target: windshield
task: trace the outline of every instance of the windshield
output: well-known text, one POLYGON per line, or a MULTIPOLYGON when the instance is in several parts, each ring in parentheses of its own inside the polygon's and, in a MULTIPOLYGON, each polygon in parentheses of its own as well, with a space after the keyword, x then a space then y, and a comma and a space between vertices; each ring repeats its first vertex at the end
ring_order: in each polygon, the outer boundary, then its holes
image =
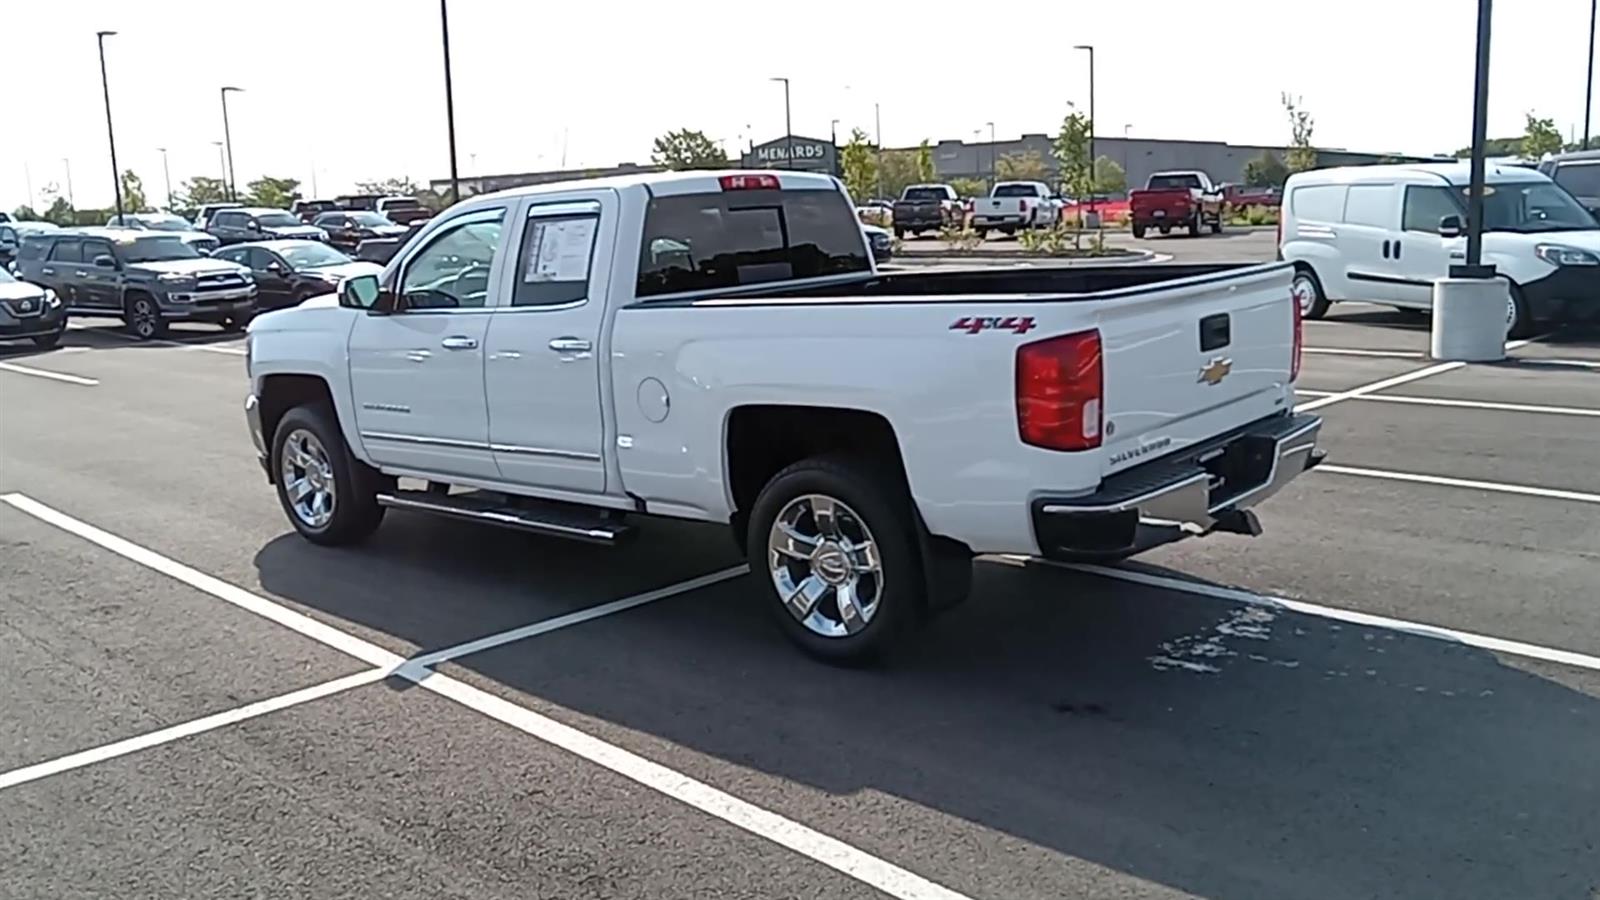
POLYGON ((903 199, 910 201, 944 201, 948 196, 944 190, 940 188, 924 187, 926 188, 910 188, 906 189, 903 199))
POLYGON ((139 239, 119 245, 119 254, 123 261, 129 263, 138 263, 201 258, 201 254, 179 237, 155 237, 139 239))
MULTIPOLYGON (((1486 230, 1525 233, 1597 229, 1600 224, 1572 195, 1558 185, 1543 180, 1490 183, 1484 199, 1484 226, 1486 230)), ((1468 190, 1462 188, 1462 200, 1466 202, 1468 190)))
POLYGON ((395 225, 392 221, 380 214, 372 212, 358 212, 348 213, 349 217, 355 224, 368 227, 381 227, 395 225))
POLYGON ((398 198, 380 201, 380 206, 384 209, 415 209, 420 207, 420 202, 412 198, 398 198))
POLYGON ((303 225, 298 218, 287 212, 276 211, 257 215, 256 220, 262 227, 287 227, 303 225))
POLYGON ((1155 175, 1150 177, 1147 188, 1152 190, 1201 188, 1202 186, 1199 178, 1194 175, 1155 175))
POLYGON ((9 274, 4 268, 0 268, 0 284, 12 283, 16 283, 16 279, 9 274))
POLYGON ((308 242, 282 250, 281 255, 294 269, 317 268, 344 264, 353 261, 350 257, 326 245, 316 242, 308 242))
POLYGON ((153 230, 175 232, 184 232, 194 230, 190 223, 174 215, 143 215, 136 220, 147 228, 153 230))
POLYGON ((1576 197, 1591 198, 1600 198, 1600 160, 1590 162, 1565 163, 1558 166, 1553 175, 1554 181, 1576 197))

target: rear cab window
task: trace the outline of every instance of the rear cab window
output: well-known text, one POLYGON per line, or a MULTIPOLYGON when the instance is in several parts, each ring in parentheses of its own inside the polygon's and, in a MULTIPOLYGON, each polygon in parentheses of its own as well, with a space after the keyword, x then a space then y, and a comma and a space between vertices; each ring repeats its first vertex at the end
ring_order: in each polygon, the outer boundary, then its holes
POLYGON ((906 189, 903 199, 909 201, 943 201, 949 199, 947 191, 941 188, 924 187, 922 188, 910 188, 906 189))
POLYGON ((760 188, 652 197, 646 210, 636 295, 640 298, 694 291, 706 291, 794 280, 872 272, 864 235, 852 209, 838 190, 760 188))
POLYGON ((1037 185, 1029 184, 1003 184, 996 185, 991 196, 999 198, 1004 197, 1021 197, 1030 198, 1042 196, 1041 190, 1037 185))
POLYGON ((1150 178, 1146 188, 1154 190, 1191 189, 1199 189, 1203 187, 1199 176, 1192 175, 1157 175, 1150 178))

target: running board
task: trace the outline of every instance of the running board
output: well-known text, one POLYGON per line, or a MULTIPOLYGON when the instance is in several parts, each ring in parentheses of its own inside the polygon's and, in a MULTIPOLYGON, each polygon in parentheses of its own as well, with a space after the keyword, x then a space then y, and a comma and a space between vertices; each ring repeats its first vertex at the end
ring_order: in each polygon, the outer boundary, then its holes
POLYGON ((600 511, 530 500, 513 505, 502 495, 480 492, 453 494, 408 490, 377 494, 376 499, 380 506, 425 513, 605 545, 616 545, 634 534, 633 527, 600 511))

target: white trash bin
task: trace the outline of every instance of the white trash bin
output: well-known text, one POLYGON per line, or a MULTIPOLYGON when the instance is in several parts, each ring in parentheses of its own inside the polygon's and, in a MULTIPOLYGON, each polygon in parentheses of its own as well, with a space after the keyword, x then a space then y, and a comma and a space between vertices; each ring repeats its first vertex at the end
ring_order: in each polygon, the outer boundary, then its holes
POLYGON ((1442 278, 1435 281, 1432 298, 1431 333, 1431 355, 1437 360, 1473 362, 1495 361, 1504 359, 1510 301, 1509 284, 1504 278, 1488 279, 1442 278))

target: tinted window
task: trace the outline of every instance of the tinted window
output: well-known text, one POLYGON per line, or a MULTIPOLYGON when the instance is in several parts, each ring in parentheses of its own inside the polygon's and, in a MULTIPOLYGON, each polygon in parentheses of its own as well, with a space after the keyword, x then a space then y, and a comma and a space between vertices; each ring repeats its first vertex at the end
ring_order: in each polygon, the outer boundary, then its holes
POLYGON ((1157 175, 1150 178, 1147 185, 1147 189, 1161 190, 1182 189, 1199 189, 1203 187, 1202 183, 1198 176, 1190 174, 1191 175, 1157 175))
POLYGON ((201 254, 178 236, 160 236, 158 237, 142 237, 136 240, 118 245, 118 255, 123 261, 133 263, 163 261, 200 258, 201 254))
POLYGON ((536 306, 571 303, 583 300, 587 297, 598 218, 595 214, 570 216, 531 218, 525 228, 517 269, 518 274, 512 301, 512 306, 536 306))
POLYGON ((350 257, 320 242, 306 242, 289 246, 281 250, 281 256, 296 269, 316 268, 343 264, 351 261, 350 257))
POLYGON ((262 227, 289 227, 298 226, 302 224, 297 217, 287 211, 274 211, 259 214, 256 218, 256 222, 262 227))
POLYGON ((44 257, 47 245, 47 239, 34 236, 25 235, 21 242, 18 253, 19 259, 38 259, 44 257))
POLYGON ((1442 217, 1457 216, 1465 219, 1462 209, 1457 205, 1448 188, 1428 186, 1407 186, 1405 193, 1403 223, 1403 230, 1437 234, 1442 217))
POLYGON ((1349 187, 1345 207, 1343 221, 1349 224, 1379 228, 1393 228, 1395 224, 1395 188, 1391 185, 1354 185, 1349 187))
POLYGON ((739 190, 652 198, 647 210, 637 295, 641 297, 687 291, 716 289, 871 270, 866 248, 855 214, 842 195, 833 190, 739 190))
POLYGON ((247 217, 243 214, 224 211, 216 212, 212 220, 215 225, 219 227, 242 227, 245 223, 247 217))
POLYGON ((393 226, 395 223, 379 213, 363 211, 347 214, 346 218, 354 224, 369 227, 384 227, 393 226))
POLYGON ((248 252, 248 248, 231 247, 215 251, 212 255, 215 258, 244 265, 247 265, 248 252))
POLYGON ((1040 190, 1036 185, 1020 184, 1000 184, 995 187, 992 194, 993 197, 1034 197, 1043 196, 1040 190))
POLYGON ((1291 204, 1295 216, 1301 219, 1329 223, 1338 222, 1342 218, 1346 189, 1344 185, 1319 185, 1295 188, 1292 194, 1291 204))
POLYGON ((260 248, 250 248, 248 253, 246 265, 254 270, 265 270, 269 264, 276 261, 276 257, 272 253, 260 248))
POLYGON ((71 262, 82 262, 81 248, 82 244, 81 240, 75 239, 64 239, 56 242, 49 256, 50 261, 71 262))
POLYGON ((429 243, 407 261, 400 292, 404 307, 410 309, 478 308, 485 306, 491 268, 499 247, 504 216, 492 220, 478 219, 449 227, 433 236, 429 243))
POLYGON ((1575 196, 1586 198, 1600 197, 1600 161, 1564 163, 1556 167, 1553 180, 1575 196))
POLYGON ((909 188, 905 191, 903 199, 911 201, 941 201, 949 199, 945 189, 930 187, 922 188, 909 188))
POLYGON ((0 227, 0 240, 9 243, 14 243, 17 239, 14 230, 8 227, 0 227))
POLYGON ((84 262, 92 262, 100 256, 113 256, 111 244, 105 241, 85 241, 82 246, 82 254, 84 262))
POLYGON ((342 226, 343 215, 331 213, 324 213, 316 216, 313 220, 312 224, 319 227, 336 228, 342 226))

